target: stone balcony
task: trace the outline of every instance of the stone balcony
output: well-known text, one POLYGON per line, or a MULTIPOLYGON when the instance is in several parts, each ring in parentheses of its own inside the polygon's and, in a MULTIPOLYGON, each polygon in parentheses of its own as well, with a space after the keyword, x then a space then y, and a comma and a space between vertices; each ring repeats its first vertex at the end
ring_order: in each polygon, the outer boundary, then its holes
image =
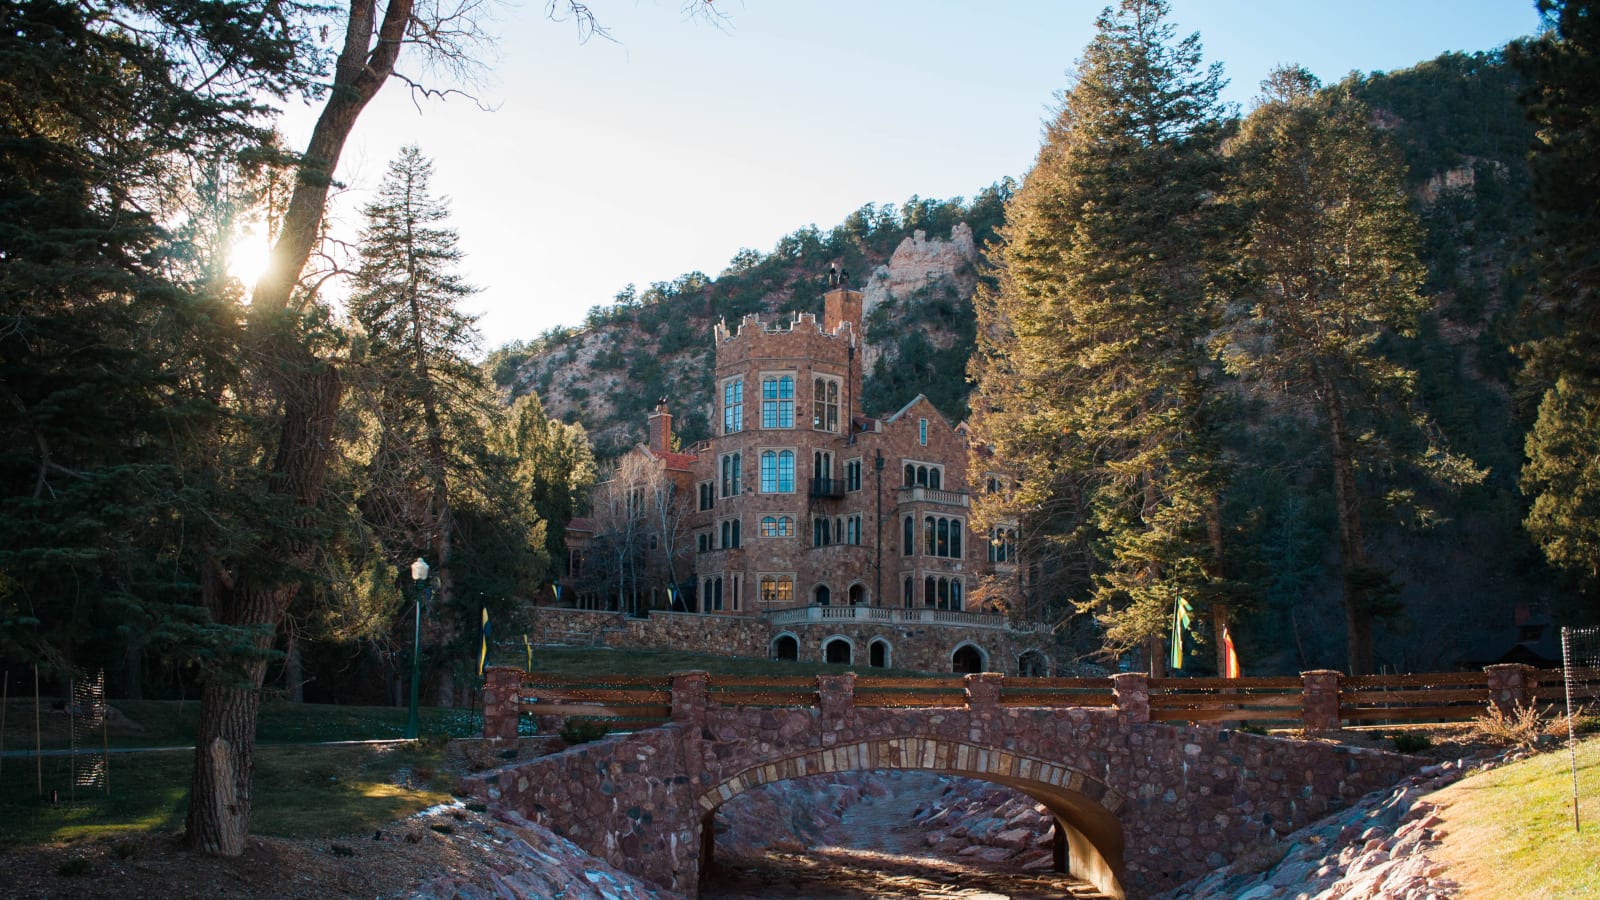
POLYGON ((1048 630, 1048 626, 1036 624, 1018 624, 1001 614, 930 608, 912 608, 835 605, 814 605, 780 610, 769 610, 764 613, 773 625, 794 625, 812 623, 856 622, 889 625, 907 625, 911 624, 1001 630, 1023 633, 1048 630))
POLYGON ((918 486, 900 488, 898 499, 899 504, 922 503, 966 508, 970 506, 970 495, 963 491, 950 491, 918 486))

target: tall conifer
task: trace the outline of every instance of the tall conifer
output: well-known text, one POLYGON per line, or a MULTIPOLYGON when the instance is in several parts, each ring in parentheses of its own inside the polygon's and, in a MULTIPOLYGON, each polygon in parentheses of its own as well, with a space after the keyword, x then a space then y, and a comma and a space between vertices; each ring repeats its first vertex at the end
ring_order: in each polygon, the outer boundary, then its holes
POLYGON ((1206 602, 1218 582, 1216 536, 1206 529, 1221 485, 1206 338, 1216 319, 1206 283, 1221 236, 1211 198, 1220 185, 1221 68, 1202 66, 1198 34, 1178 40, 1163 0, 1126 0, 1097 19, 1098 33, 1084 53, 1032 171, 1008 207, 995 285, 978 296, 979 348, 972 364, 976 437, 1017 474, 1020 487, 979 509, 980 518, 1021 517, 1024 554, 1038 565, 1035 590, 1066 577, 1077 586, 1080 608, 1097 610, 1110 649, 1124 649, 1164 635, 1177 597, 1206 602))

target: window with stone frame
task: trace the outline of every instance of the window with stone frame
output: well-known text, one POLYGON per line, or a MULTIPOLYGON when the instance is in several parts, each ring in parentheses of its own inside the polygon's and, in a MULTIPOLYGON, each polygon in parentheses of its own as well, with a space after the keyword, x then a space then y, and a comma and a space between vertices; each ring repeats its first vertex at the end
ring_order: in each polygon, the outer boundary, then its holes
POLYGON ((943 465, 910 460, 906 460, 903 468, 904 478, 902 487, 927 487, 933 489, 942 489, 942 475, 943 465))
POLYGON ((792 429, 794 425, 794 377, 790 375, 766 375, 762 381, 762 429, 792 429))
POLYGON ((853 492, 862 490, 862 462, 860 458, 845 461, 845 483, 846 491, 853 492))
POLYGON ((767 538, 792 537, 794 533, 794 519, 789 516, 766 516, 761 520, 760 529, 760 536, 767 538))
POLYGON ((725 498, 738 496, 742 491, 742 454, 737 452, 723 454, 720 459, 720 477, 721 496, 725 498))
POLYGON ((959 577, 929 574, 924 577, 924 606, 946 610, 962 610, 964 589, 962 581, 959 577))
POLYGON ((924 539, 924 555, 942 558, 959 559, 963 557, 962 534, 965 525, 962 519, 931 515, 924 517, 923 523, 924 539))
POLYGON ((838 432, 840 419, 840 382, 838 378, 824 377, 815 377, 813 388, 813 429, 831 432, 838 432))
POLYGON ((702 511, 713 509, 715 504, 715 484, 712 480, 698 483, 698 509, 702 511))
POLYGON ((928 420, 924 418, 918 420, 918 437, 920 445, 927 445, 928 441, 928 420))
POLYGON ((724 584, 721 575, 706 577, 703 581, 702 605, 704 610, 708 612, 722 611, 724 600, 723 592, 724 584))
POLYGON ((732 572, 727 574, 728 592, 730 601, 729 610, 736 612, 741 610, 741 596, 742 574, 737 572, 732 572))
POLYGON ((862 545, 863 520, 861 514, 853 514, 845 518, 845 528, 843 542, 849 545, 862 545))
POLYGON ((1017 531, 1014 527, 1006 526, 996 526, 990 530, 988 557, 990 563, 1005 563, 1014 562, 1016 558, 1016 551, 1017 531))
POLYGON ((790 493, 794 492, 795 470, 795 453, 791 450, 766 450, 761 453, 760 462, 760 490, 764 493, 790 493))
POLYGON ((744 384, 742 379, 731 379, 724 382, 722 386, 723 414, 723 434, 733 434, 743 430, 743 402, 744 384))
POLYGON ((777 606, 792 605, 794 597, 794 579, 792 575, 762 574, 759 580, 759 593, 760 603, 764 606, 777 606))
POLYGON ((742 546, 741 520, 737 518, 722 519, 719 524, 720 542, 720 549, 732 549, 742 546))

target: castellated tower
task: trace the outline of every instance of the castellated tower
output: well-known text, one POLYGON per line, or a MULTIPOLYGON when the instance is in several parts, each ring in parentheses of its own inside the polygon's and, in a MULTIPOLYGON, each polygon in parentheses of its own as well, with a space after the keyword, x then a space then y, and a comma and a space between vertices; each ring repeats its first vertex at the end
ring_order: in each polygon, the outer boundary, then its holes
POLYGON ((841 286, 825 294, 823 322, 806 313, 784 323, 747 315, 732 331, 723 323, 715 327, 714 436, 696 456, 695 603, 701 612, 746 615, 805 607, 864 606, 965 611, 989 542, 971 534, 965 437, 920 395, 886 419, 867 417, 861 407, 861 293, 841 286))

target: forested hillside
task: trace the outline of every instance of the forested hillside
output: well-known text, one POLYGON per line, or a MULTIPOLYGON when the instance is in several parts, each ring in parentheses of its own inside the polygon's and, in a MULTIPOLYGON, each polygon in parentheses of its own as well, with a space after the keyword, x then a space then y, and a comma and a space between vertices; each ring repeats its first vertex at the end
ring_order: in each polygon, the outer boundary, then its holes
MULTIPOLYGON (((1403 473, 1385 501, 1369 510, 1372 565, 1394 572, 1398 593, 1386 611, 1376 650, 1379 666, 1419 670, 1497 657, 1514 643, 1513 614, 1519 604, 1556 613, 1564 595, 1520 525, 1527 509, 1517 485, 1524 438, 1536 399, 1519 397, 1513 354, 1518 309, 1529 286, 1526 241, 1532 226, 1526 153, 1534 134, 1517 101, 1519 81, 1499 53, 1447 55, 1404 71, 1352 77, 1338 86, 1371 106, 1374 123, 1404 155, 1406 191, 1423 224, 1426 310, 1414 338, 1385 337, 1382 352, 1416 372, 1415 405, 1427 411, 1439 441, 1487 471, 1481 483, 1448 490, 1403 473)), ((582 328, 558 329, 491 355, 493 378, 514 395, 536 392, 552 415, 586 426, 603 458, 642 438, 645 414, 659 397, 668 397, 684 444, 708 437, 713 323, 753 313, 819 312, 828 265, 837 260, 868 295, 868 413, 888 412, 921 391, 957 421, 968 414, 967 360, 974 346, 973 291, 989 271, 988 253, 1015 185, 1007 178, 967 202, 912 199, 898 209, 868 204, 829 231, 809 226, 786 237, 770 252, 743 251, 715 278, 697 272, 638 291, 629 285, 611 305, 593 308, 582 328), (969 226, 977 258, 963 256, 961 222, 969 226)), ((1286 671, 1342 663, 1334 489, 1315 464, 1327 454, 1295 419, 1276 415, 1271 398, 1241 383, 1240 414, 1226 433, 1230 452, 1246 462, 1224 500, 1240 589, 1239 652, 1254 671, 1286 671)))

